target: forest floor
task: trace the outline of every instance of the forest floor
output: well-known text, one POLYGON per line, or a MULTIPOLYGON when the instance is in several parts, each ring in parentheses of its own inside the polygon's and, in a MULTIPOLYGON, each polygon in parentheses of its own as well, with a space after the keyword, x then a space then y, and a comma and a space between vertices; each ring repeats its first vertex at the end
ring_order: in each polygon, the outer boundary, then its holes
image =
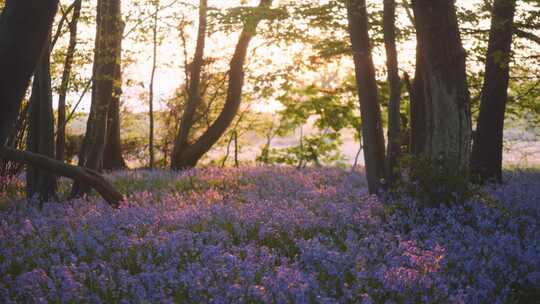
POLYGON ((41 209, 21 198, 24 187, 21 180, 2 181, 9 184, 8 190, 0 195, 0 303, 444 303, 540 303, 540 170, 514 170, 505 172, 505 185, 481 187, 468 201, 450 206, 430 207, 404 195, 385 201, 367 195, 364 176, 359 172, 329 168, 298 170, 290 168, 242 168, 238 169, 205 169, 175 173, 167 171, 143 171, 117 172, 110 175, 115 184, 128 198, 119 209, 112 209, 99 198, 80 199, 62 203, 48 203, 41 209))

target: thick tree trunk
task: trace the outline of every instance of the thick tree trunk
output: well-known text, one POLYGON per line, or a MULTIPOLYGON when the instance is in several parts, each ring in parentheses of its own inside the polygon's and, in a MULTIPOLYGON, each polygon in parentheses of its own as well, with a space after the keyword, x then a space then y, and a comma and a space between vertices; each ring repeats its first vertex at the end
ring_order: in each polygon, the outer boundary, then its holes
POLYGON ((110 171, 114 170, 125 169, 127 166, 122 154, 121 136, 120 101, 122 94, 122 46, 122 41, 124 25, 121 19, 119 19, 121 26, 117 35, 119 42, 116 46, 118 47, 116 51, 116 64, 114 74, 114 87, 107 116, 107 129, 106 142, 104 151, 104 155, 102 163, 102 169, 110 171))
POLYGON ((396 45, 396 29, 395 25, 396 15, 396 5, 395 0, 384 0, 384 8, 383 27, 387 61, 387 67, 388 81, 390 89, 390 97, 388 109, 388 148, 386 162, 386 177, 389 184, 392 185, 399 176, 399 161, 401 146, 401 124, 400 113, 401 91, 398 62, 398 57, 396 45))
POLYGON ((124 197, 100 176, 93 172, 88 170, 67 165, 44 156, 28 152, 17 151, 3 146, 20 109, 20 104, 30 79, 40 58, 42 51, 51 29, 52 22, 56 12, 58 4, 58 0, 8 0, 0 18, 0 155, 3 159, 33 166, 60 176, 64 176, 80 180, 84 183, 96 188, 111 205, 117 206, 124 197))
POLYGON ((486 60, 485 78, 481 96, 480 112, 476 130, 471 159, 471 172, 476 181, 502 181, 503 133, 509 81, 509 64, 511 53, 513 26, 516 4, 516 0, 496 0, 493 7, 490 36, 486 60))
MULTIPOLYGON (((107 126, 107 117, 114 89, 115 72, 117 63, 117 51, 121 40, 117 38, 117 33, 122 25, 120 21, 120 0, 98 0, 96 24, 96 44, 93 81, 92 103, 83 145, 79 154, 79 166, 98 171, 102 168, 103 156, 106 142, 107 126)), ((73 186, 72 191, 72 196, 79 196, 90 193, 90 186, 76 182, 73 186)))
POLYGON ((411 155, 418 157, 424 154, 426 143, 426 106, 425 91, 423 75, 423 60, 421 43, 417 38, 416 59, 416 64, 415 75, 412 84, 409 88, 410 104, 411 131, 410 134, 410 151, 411 155))
POLYGON ((56 139, 56 159, 60 161, 65 161, 66 130, 66 104, 67 94, 69 90, 69 85, 77 42, 78 30, 78 24, 80 17, 81 8, 82 4, 82 0, 77 0, 74 4, 73 13, 69 27, 70 35, 69 43, 64 64, 64 68, 59 92, 58 111, 57 136, 56 139))
MULTIPOLYGON (((27 151, 40 154, 54 159, 54 118, 52 104, 52 94, 50 68, 50 37, 45 45, 43 54, 36 70, 33 82, 32 93, 29 102, 29 116, 28 125, 29 129, 27 139, 27 151)), ((56 198, 56 177, 48 172, 44 171, 32 166, 28 166, 26 176, 27 196, 30 198, 37 196, 40 201, 47 201, 56 198)))
MULTIPOLYGON (((178 169, 194 167, 203 155, 210 150, 212 146, 216 143, 225 132, 232 122, 238 111, 241 103, 241 98, 244 79, 244 65, 248 49, 250 42, 255 35, 257 27, 261 19, 257 17, 255 20, 251 20, 246 23, 241 34, 232 59, 230 63, 228 88, 227 95, 223 110, 211 126, 192 144, 186 144, 187 140, 187 135, 180 133, 173 153, 172 166, 173 169, 178 169)), ((272 2, 271 0, 261 0, 258 8, 269 8, 272 2)), ((187 113, 191 115, 191 119, 185 121, 186 126, 191 126, 193 114, 187 113)), ((200 96, 196 98, 194 103, 200 103, 200 96)), ((190 86, 193 86, 194 79, 190 79, 190 86)), ((189 132, 188 128, 182 132, 189 132)))
POLYGON ((375 70, 371 53, 371 45, 368 30, 368 18, 366 4, 366 0, 347 0, 347 6, 349 26, 349 32, 352 44, 353 56, 355 67, 357 87, 359 96, 362 121, 362 135, 364 150, 366 174, 367 174, 368 186, 370 193, 375 194, 379 192, 381 184, 381 180, 384 175, 384 164, 385 154, 384 139, 377 85, 375 75, 375 70))
POLYGON ((454 2, 450 0, 433 1, 429 0, 416 0, 412 2, 416 22, 417 34, 422 50, 424 83, 425 87, 426 113, 426 138, 425 153, 428 158, 437 163, 440 169, 450 173, 464 172, 467 168, 469 163, 471 130, 470 97, 466 76, 465 55, 460 36, 454 2))
POLYGON ((42 53, 43 47, 51 29, 52 22, 58 6, 58 0, 7 0, 4 8, 0 17, 0 146, 4 145, 17 119, 23 97, 42 53))
POLYGON ((82 184, 86 184, 93 188, 113 207, 118 207, 120 203, 124 198, 109 182, 95 171, 80 167, 69 165, 51 158, 48 158, 42 155, 29 152, 18 151, 18 150, 6 147, 0 147, 0 156, 4 159, 29 165, 52 173, 56 175, 70 178, 82 184))

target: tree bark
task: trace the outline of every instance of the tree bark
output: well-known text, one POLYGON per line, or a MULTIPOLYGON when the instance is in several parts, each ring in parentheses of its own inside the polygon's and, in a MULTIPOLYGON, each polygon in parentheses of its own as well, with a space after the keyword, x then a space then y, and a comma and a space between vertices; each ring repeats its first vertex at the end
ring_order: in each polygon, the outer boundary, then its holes
POLYGON ((42 155, 29 152, 18 151, 18 150, 6 147, 0 147, 0 156, 7 160, 27 164, 55 174, 56 175, 70 178, 80 183, 88 185, 93 188, 113 207, 118 207, 120 203, 124 198, 109 182, 95 171, 85 168, 69 165, 51 158, 48 158, 42 155))
MULTIPOLYGON (((153 47, 152 68, 150 80, 149 93, 149 153, 150 160, 149 165, 150 168, 154 168, 155 164, 154 143, 154 88, 155 76, 157 67, 157 63, 158 33, 158 22, 159 4, 159 0, 155 4, 155 9, 153 21, 153 47)), ((201 8, 203 3, 205 1, 201 1, 201 8)), ((205 31, 202 33, 205 34, 205 31)))
POLYGON ((485 77, 481 97, 480 110, 471 159, 471 171, 473 178, 480 182, 485 181, 502 182, 503 141, 503 135, 506 106, 508 96, 509 74, 509 62, 511 58, 512 37, 514 32, 513 26, 516 4, 516 0, 495 0, 493 8, 490 35, 486 60, 485 77))
POLYGON ((78 31, 78 25, 82 4, 82 0, 76 0, 74 4, 73 13, 69 27, 70 34, 69 43, 64 64, 64 68, 59 92, 58 111, 57 136, 56 139, 56 159, 60 161, 65 161, 66 127, 66 101, 68 92, 75 52, 77 43, 78 31))
POLYGON ((424 154, 426 143, 426 105, 424 81, 423 76, 424 70, 421 41, 417 38, 416 59, 416 66, 414 78, 412 84, 409 88, 410 104, 411 132, 410 133, 410 154, 416 157, 419 157, 424 154))
POLYGON ((120 18, 118 21, 122 25, 117 34, 119 41, 116 45, 116 62, 114 74, 114 86, 107 116, 107 130, 106 141, 102 165, 103 165, 102 169, 110 171, 115 170, 125 169, 127 166, 122 154, 121 135, 120 103, 120 99, 122 95, 122 41, 124 24, 120 18))
POLYGON ((368 16, 365 0, 347 0, 348 19, 349 23, 348 28, 352 45, 353 56, 356 75, 356 80, 359 97, 362 120, 362 137, 364 149, 365 163, 369 192, 376 195, 379 191, 381 186, 381 180, 384 175, 384 166, 385 152, 384 139, 377 85, 375 75, 375 70, 371 53, 371 45, 368 30, 368 16))
POLYGON ((197 109, 201 103, 201 91, 200 86, 202 69, 204 62, 204 53, 206 38, 207 16, 207 0, 201 0, 199 6, 199 23, 196 47, 193 61, 191 64, 191 69, 189 79, 188 100, 182 116, 178 133, 174 146, 173 153, 171 157, 171 165, 172 169, 181 169, 187 164, 183 164, 182 155, 183 151, 189 147, 189 142, 188 142, 190 131, 193 125, 194 118, 197 109))
MULTIPOLYGON (((120 0, 98 0, 96 24, 96 43, 94 67, 92 101, 83 145, 79 154, 79 166, 98 171, 102 168, 103 158, 103 154, 106 142, 107 126, 107 119, 109 108, 113 94, 114 86, 115 73, 117 62, 117 51, 121 40, 116 37, 121 26, 120 17, 120 0)), ((90 193, 90 186, 75 181, 72 190, 72 197, 84 195, 90 193)))
POLYGON ((384 6, 383 27, 387 61, 387 66, 388 82, 390 89, 390 97, 388 109, 388 148, 386 162, 386 178, 389 185, 393 184, 399 176, 399 161, 401 146, 401 123, 400 114, 401 90, 399 73, 398 58, 396 43, 396 29, 395 25, 396 15, 396 5, 395 0, 384 0, 384 6))
MULTIPOLYGON (((29 116, 28 125, 29 129, 27 139, 27 151, 40 154, 54 159, 54 118, 52 104, 52 95, 50 65, 50 56, 51 38, 50 36, 44 47, 44 51, 34 76, 32 92, 29 102, 29 116)), ((26 176, 26 184, 27 196, 30 198, 37 196, 40 201, 47 201, 56 198, 56 177, 48 172, 44 171, 32 166, 28 166, 26 176)))
POLYGON ((465 55, 460 36, 455 8, 453 0, 442 0, 438 1, 426 0, 414 0, 412 4, 415 15, 417 34, 421 48, 423 63, 423 76, 425 89, 426 113, 426 133, 425 153, 427 157, 443 171, 458 174, 467 170, 470 155, 471 131, 470 98, 466 74, 465 55))
MULTIPOLYGON (((187 139, 186 132, 189 132, 189 128, 179 132, 178 139, 173 153, 172 164, 172 169, 180 169, 194 167, 200 159, 219 139, 223 135, 234 119, 240 107, 242 91, 244 80, 244 65, 248 49, 250 42, 255 35, 257 27, 261 20, 261 16, 253 19, 246 21, 238 42, 232 59, 230 63, 228 88, 226 100, 222 111, 210 127, 192 144, 186 143, 187 139)), ((193 115, 187 110, 191 111, 188 104, 186 111, 188 115, 182 122, 187 126, 191 126, 193 115)), ((272 2, 271 0, 261 0, 258 8, 269 8, 272 2)), ((194 100, 195 108, 200 102, 200 95, 194 100)), ((190 87, 193 86, 194 79, 190 79, 190 87)))
POLYGON ((4 145, 17 119, 21 103, 35 69, 42 53, 43 47, 50 31, 58 5, 58 0, 7 0, 4 8, 0 17, 0 146, 4 145))

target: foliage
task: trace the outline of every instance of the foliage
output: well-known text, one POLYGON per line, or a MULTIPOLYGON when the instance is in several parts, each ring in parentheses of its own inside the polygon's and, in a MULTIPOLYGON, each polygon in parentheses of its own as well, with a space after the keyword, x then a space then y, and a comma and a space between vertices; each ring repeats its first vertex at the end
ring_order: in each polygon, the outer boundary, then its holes
POLYGON ((368 196, 363 174, 330 168, 298 170, 290 168, 209 169, 179 172, 159 171, 116 172, 110 178, 130 188, 128 198, 120 209, 114 210, 98 198, 76 200, 66 204, 48 203, 40 210, 31 202, 21 201, 0 212, 0 302, 113 302, 207 303, 212 302, 257 303, 359 303, 411 302, 426 303, 508 303, 538 299, 540 266, 540 200, 538 192, 540 173, 536 171, 514 171, 505 173, 507 183, 501 186, 485 186, 485 198, 473 197, 458 205, 427 208, 410 197, 403 196, 396 205, 368 196))

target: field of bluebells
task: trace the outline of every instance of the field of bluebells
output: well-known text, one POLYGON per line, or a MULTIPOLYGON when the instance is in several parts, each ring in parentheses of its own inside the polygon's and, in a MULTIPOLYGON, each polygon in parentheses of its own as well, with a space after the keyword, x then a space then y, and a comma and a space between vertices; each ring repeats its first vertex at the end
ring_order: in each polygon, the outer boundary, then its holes
POLYGON ((503 186, 481 188, 469 201, 448 207, 429 208, 406 196, 383 201, 367 195, 362 173, 330 168, 298 170, 290 168, 243 168, 239 169, 205 169, 175 173, 164 171, 139 171, 115 173, 109 176, 128 198, 118 210, 113 209, 97 197, 76 200, 65 203, 47 203, 41 210, 36 203, 20 199, 23 185, 20 180, 3 180, 6 188, 0 195, 0 303, 540 303, 540 170, 517 170, 506 173, 506 182, 503 186))

